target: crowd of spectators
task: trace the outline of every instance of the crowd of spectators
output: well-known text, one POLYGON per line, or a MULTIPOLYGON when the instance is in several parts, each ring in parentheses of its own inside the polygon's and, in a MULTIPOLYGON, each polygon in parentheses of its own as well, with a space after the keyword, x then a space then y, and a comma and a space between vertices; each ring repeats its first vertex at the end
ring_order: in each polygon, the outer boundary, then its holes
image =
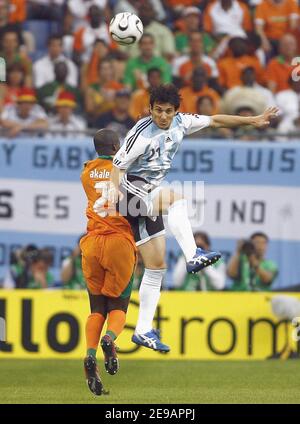
MULTIPOLYGON (((26 133, 44 134, 51 130, 60 135, 73 135, 90 128, 108 127, 116 129, 122 138, 136 120, 148 114, 149 89, 163 82, 173 82, 180 88, 182 96, 181 111, 204 114, 226 113, 250 116, 261 113, 266 106, 279 105, 281 113, 277 121, 273 123, 273 130, 283 133, 296 131, 300 124, 298 59, 300 35, 300 8, 297 0, 83 0, 6 0, 0 0, 0 55, 6 62, 6 82, 0 83, 0 125, 5 136, 12 137, 26 133), (112 16, 121 11, 135 12, 143 22, 144 34, 140 42, 130 46, 118 46, 109 36, 108 25, 112 16)), ((250 140, 256 137, 247 128, 236 132, 222 131, 212 135, 250 140)))

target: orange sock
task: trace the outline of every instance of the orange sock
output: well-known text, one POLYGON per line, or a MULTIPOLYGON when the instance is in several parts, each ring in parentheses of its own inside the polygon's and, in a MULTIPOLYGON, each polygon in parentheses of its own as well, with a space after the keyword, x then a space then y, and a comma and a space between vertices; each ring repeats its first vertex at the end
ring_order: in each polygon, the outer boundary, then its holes
POLYGON ((86 334, 87 354, 91 354, 95 356, 96 356, 96 353, 98 346, 101 334, 105 320, 104 316, 98 313, 92 313, 92 314, 88 316, 85 329, 86 334))
POLYGON ((125 325, 126 319, 126 314, 124 311, 118 310, 113 310, 108 314, 107 323, 107 329, 106 334, 109 334, 113 339, 114 340, 118 337, 123 330, 125 325))

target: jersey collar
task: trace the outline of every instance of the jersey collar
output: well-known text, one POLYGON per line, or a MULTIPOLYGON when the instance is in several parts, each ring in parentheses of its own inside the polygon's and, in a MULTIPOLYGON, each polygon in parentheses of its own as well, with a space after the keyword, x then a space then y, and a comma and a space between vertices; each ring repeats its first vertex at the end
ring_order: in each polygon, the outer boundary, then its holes
POLYGON ((100 159, 104 159, 113 161, 113 156, 107 155, 98 155, 99 160, 100 159))

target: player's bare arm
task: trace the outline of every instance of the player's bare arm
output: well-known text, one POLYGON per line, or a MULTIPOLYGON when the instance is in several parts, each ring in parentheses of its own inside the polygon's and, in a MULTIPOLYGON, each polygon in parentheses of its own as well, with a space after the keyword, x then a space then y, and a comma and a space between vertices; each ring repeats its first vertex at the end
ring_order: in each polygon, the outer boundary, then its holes
POLYGON ((118 168, 115 166, 113 166, 111 174, 111 180, 110 178, 111 184, 111 198, 109 199, 112 204, 116 203, 121 194, 119 190, 120 185, 123 177, 126 171, 127 170, 122 170, 118 168))
POLYGON ((232 115, 216 115, 212 116, 211 125, 209 125, 213 128, 233 128, 246 125, 250 125, 256 128, 264 128, 270 125, 271 120, 277 118, 279 110, 277 107, 270 107, 265 110, 263 114, 256 116, 245 117, 232 115))

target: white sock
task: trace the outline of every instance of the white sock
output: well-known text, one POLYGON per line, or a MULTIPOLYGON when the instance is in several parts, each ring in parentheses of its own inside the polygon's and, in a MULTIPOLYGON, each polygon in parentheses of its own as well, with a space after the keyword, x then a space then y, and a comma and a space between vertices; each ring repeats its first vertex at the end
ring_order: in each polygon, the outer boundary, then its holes
POLYGON ((169 207, 168 214, 168 223, 170 230, 177 241, 183 252, 185 256, 187 262, 191 260, 195 254, 197 246, 196 245, 191 225, 188 216, 187 199, 181 199, 176 201, 169 207))
POLYGON ((143 334, 149 332, 152 328, 152 323, 159 300, 160 296, 160 291, 163 278, 166 271, 165 269, 161 269, 155 270, 145 268, 143 277, 139 291, 139 298, 140 302, 139 313, 138 319, 135 331, 138 334, 143 334))

